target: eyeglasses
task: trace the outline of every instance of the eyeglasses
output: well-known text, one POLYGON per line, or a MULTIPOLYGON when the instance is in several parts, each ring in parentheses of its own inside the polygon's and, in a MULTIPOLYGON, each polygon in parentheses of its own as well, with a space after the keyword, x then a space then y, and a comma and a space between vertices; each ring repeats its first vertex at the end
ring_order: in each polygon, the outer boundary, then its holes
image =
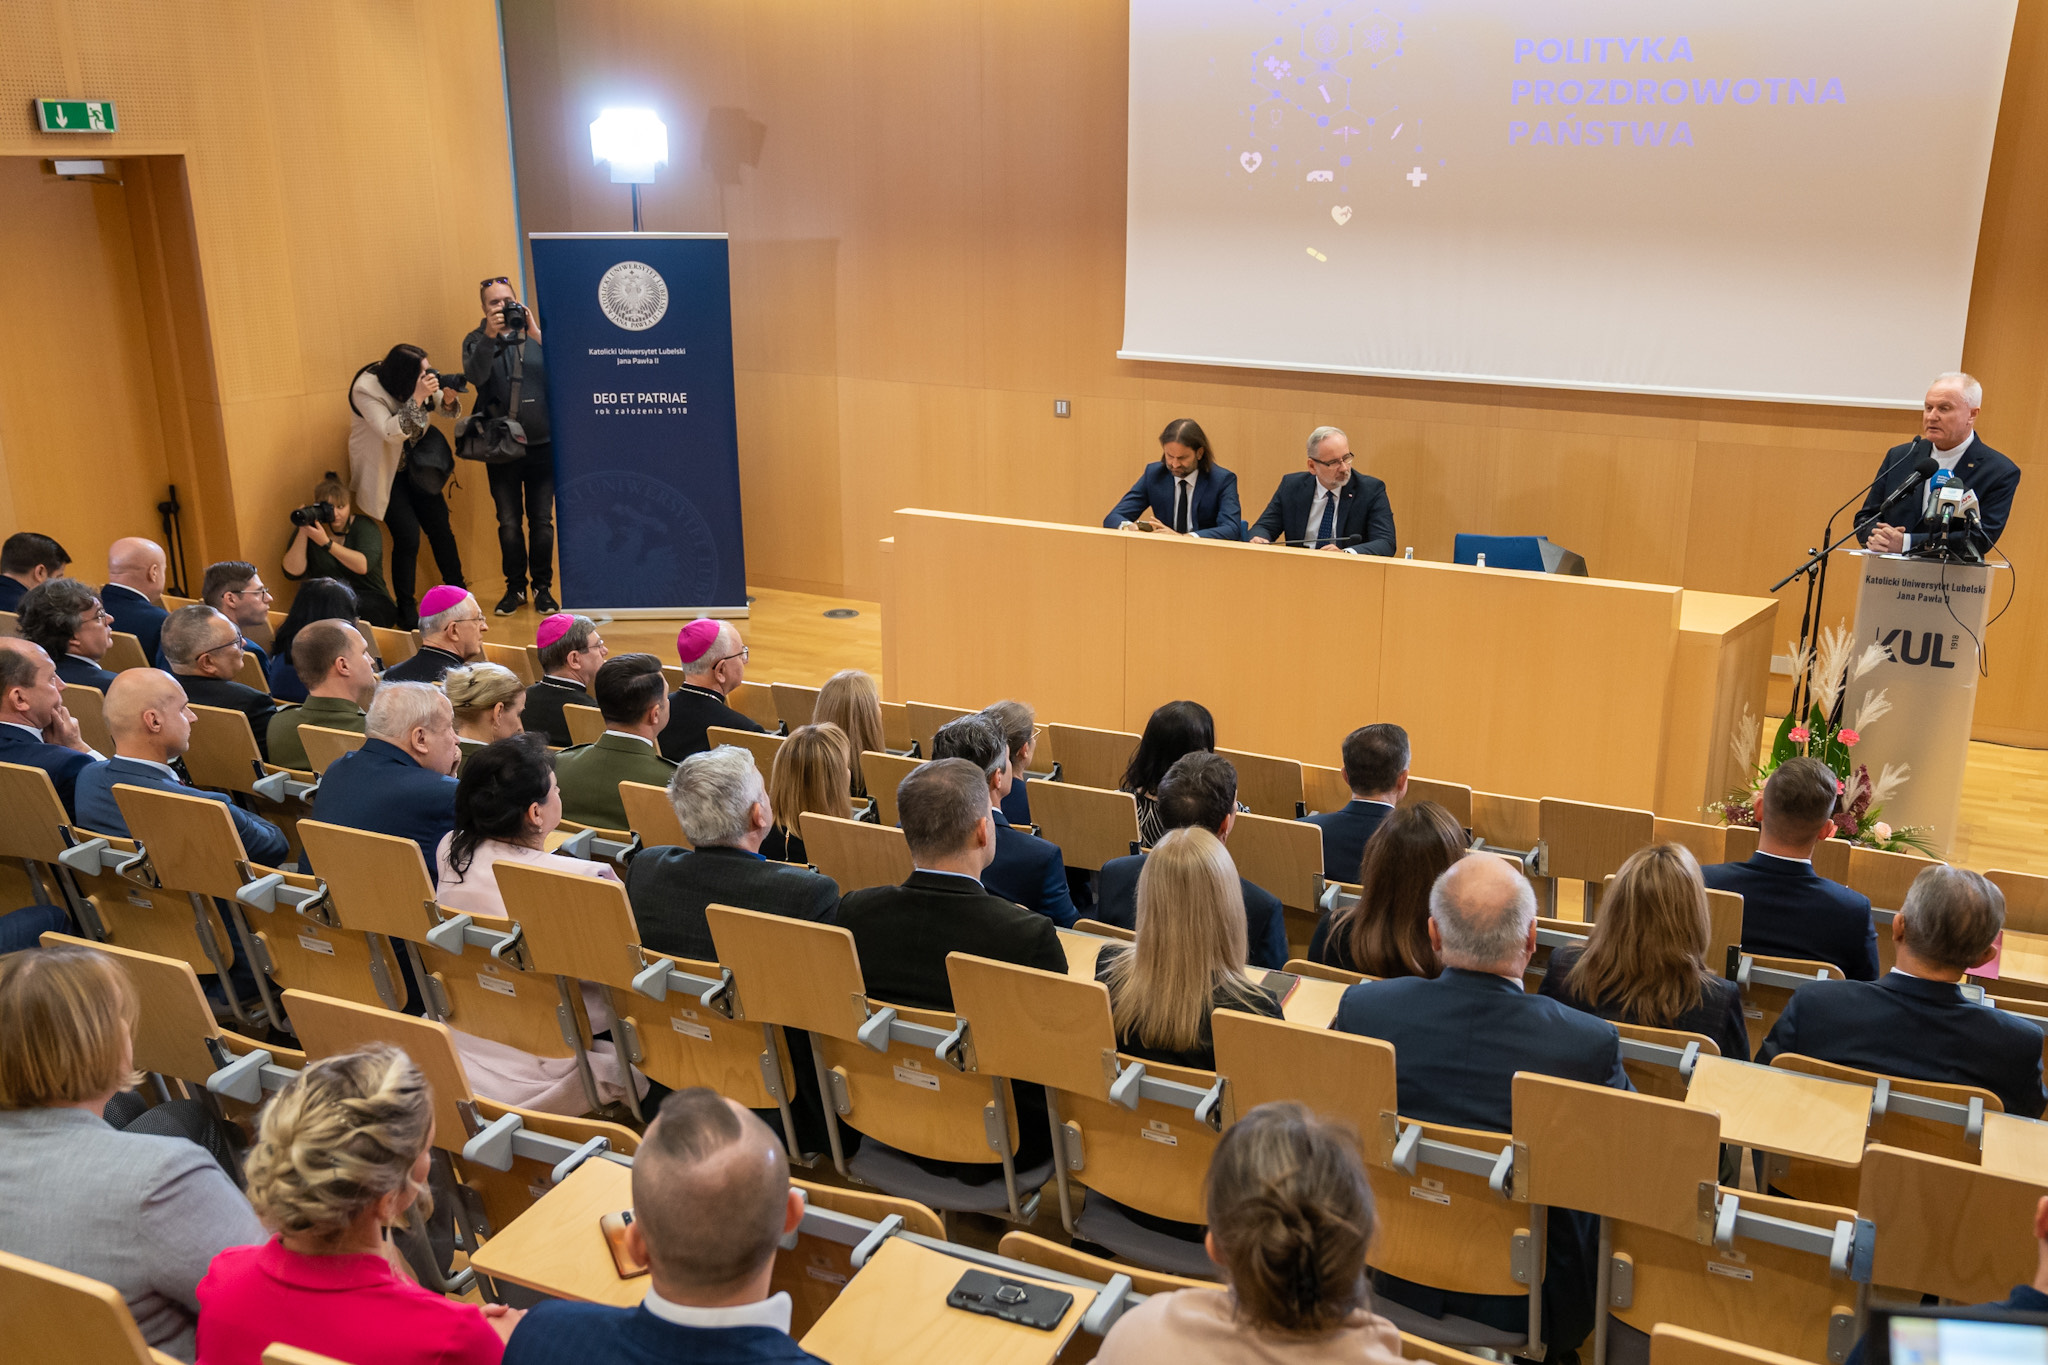
POLYGON ((220 651, 232 648, 238 648, 242 646, 242 641, 239 636, 224 643, 205 650, 199 651, 194 657, 194 661, 220 651))
POLYGON ((81 624, 101 624, 113 622, 115 618, 103 608, 95 608, 90 616, 81 616, 81 624))
POLYGON ((1309 461, 1319 467, 1329 469, 1351 466, 1354 462, 1356 456, 1350 452, 1342 456, 1327 460, 1311 456, 1309 461))
POLYGON ((716 663, 722 663, 730 659, 736 658, 744 662, 748 661, 750 657, 750 648, 744 645, 738 652, 723 657, 716 663))
POLYGON ((270 600, 275 596, 267 587, 261 586, 254 587, 244 587, 240 589, 230 589, 225 595, 238 596, 252 596, 270 600))

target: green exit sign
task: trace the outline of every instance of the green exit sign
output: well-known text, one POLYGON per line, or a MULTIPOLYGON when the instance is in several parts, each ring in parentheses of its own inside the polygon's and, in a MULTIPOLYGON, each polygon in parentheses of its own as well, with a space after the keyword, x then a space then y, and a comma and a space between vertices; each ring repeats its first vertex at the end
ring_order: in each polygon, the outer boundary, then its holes
POLYGON ((41 131, 53 133, 111 133, 117 129, 114 103, 110 100, 79 100, 43 99, 35 102, 41 131))

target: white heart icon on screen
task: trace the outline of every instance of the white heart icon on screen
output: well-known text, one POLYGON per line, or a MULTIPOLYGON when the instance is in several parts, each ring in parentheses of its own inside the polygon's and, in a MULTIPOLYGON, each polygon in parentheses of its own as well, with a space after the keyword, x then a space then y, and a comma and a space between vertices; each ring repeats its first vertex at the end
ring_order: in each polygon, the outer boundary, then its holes
POLYGON ((1247 152, 1240 155, 1240 162, 1244 169, 1249 173, 1255 172, 1262 163, 1262 155, 1257 152, 1247 152))
POLYGON ((1333 206, 1330 212, 1333 219, 1340 226, 1347 224, 1353 215, 1352 206, 1344 205, 1333 206))

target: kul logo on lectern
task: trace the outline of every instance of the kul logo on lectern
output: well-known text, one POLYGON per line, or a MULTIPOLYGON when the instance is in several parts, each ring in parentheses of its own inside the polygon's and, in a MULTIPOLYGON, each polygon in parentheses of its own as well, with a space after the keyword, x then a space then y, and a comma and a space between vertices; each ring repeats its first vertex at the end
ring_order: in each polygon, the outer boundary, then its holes
MULTIPOLYGON (((1936 632, 1922 632, 1919 636, 1919 650, 1916 656, 1913 649, 1914 634, 1909 631, 1895 629, 1878 637, 1878 642, 1890 650, 1894 661, 1905 665, 1952 669, 1957 666, 1955 660, 1943 658, 1944 637, 1936 632)), ((1952 651, 1958 643, 1955 637, 1949 637, 1947 644, 1952 651)))

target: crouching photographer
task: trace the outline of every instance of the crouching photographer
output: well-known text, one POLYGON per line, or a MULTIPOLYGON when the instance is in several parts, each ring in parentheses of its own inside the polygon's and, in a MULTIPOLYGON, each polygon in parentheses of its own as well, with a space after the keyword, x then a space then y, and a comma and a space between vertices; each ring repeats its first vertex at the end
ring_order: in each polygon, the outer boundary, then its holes
POLYGON ((355 514, 349 490, 332 470, 313 489, 313 502, 290 512, 295 534, 281 561, 288 579, 329 578, 347 584, 355 593, 357 615, 371 625, 396 629, 400 624, 398 607, 384 581, 382 533, 374 520, 355 514))
POLYGON ((392 348, 383 360, 362 367, 353 380, 348 398, 352 414, 349 444, 353 497, 360 515, 383 521, 392 534, 391 580, 403 628, 416 626, 415 569, 422 532, 427 537, 444 584, 466 586, 443 489, 454 465, 447 437, 430 423, 437 407, 453 414, 459 408, 453 387, 467 387, 461 376, 437 374, 421 347, 401 344, 392 348))
POLYGON ((494 611, 507 616, 523 607, 530 578, 535 611, 544 617, 560 609, 551 592, 555 535, 553 517, 555 482, 540 331, 507 278, 499 277, 481 283, 482 323, 463 340, 464 372, 477 393, 470 417, 458 426, 456 454, 485 462, 496 511, 506 591, 494 611))

